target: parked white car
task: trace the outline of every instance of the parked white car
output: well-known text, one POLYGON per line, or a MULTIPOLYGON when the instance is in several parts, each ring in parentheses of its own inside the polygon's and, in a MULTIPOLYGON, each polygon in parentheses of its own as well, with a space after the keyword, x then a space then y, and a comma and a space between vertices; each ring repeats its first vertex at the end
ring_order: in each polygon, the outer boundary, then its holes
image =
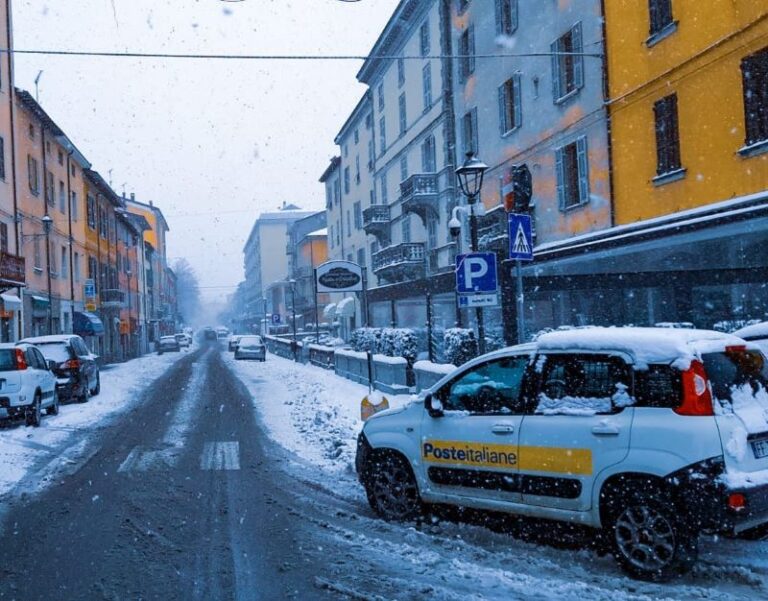
POLYGON ((596 328, 543 334, 535 343, 509 348, 477 358, 441 379, 424 397, 423 402, 376 414, 366 423, 358 441, 356 468, 373 510, 386 519, 413 519, 425 503, 448 504, 581 524, 599 529, 622 567, 636 577, 661 581, 690 568, 696 559, 699 532, 738 534, 768 525, 768 370, 765 356, 754 346, 735 336, 704 330, 647 328, 596 328))
POLYGON ((42 354, 34 345, 21 343, 19 344, 5 343, 0 345, 0 418, 12 418, 24 415, 27 425, 38 427, 41 423, 43 408, 51 416, 59 413, 59 399, 56 390, 56 378, 42 354))

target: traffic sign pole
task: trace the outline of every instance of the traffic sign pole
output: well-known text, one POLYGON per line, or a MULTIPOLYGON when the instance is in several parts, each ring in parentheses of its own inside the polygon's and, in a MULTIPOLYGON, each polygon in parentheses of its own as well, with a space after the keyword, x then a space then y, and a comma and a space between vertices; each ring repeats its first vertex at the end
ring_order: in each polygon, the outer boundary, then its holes
POLYGON ((524 304, 524 293, 522 273, 522 261, 518 259, 516 262, 516 295, 517 317, 518 343, 521 344, 525 342, 525 327, 524 304))

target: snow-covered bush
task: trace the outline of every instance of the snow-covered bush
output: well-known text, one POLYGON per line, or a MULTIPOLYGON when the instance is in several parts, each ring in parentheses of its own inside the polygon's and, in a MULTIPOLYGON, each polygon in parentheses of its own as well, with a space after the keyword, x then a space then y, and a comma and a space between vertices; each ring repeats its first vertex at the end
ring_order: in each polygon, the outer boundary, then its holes
POLYGON ((415 362, 418 352, 418 338, 413 330, 405 328, 358 328, 351 335, 350 342, 354 350, 360 352, 370 352, 392 357, 403 357, 411 364, 415 362))
POLYGON ((390 328, 385 331, 391 340, 392 348, 391 356, 402 357, 406 359, 411 366, 417 358, 418 350, 418 339, 416 334, 413 330, 405 328, 390 328))
POLYGON ((454 365, 459 366, 478 355, 478 346, 473 330, 460 328, 451 328, 445 330, 444 337, 444 353, 446 361, 454 365))
POLYGON ((379 341, 381 337, 382 328, 358 328, 352 332, 350 339, 350 343, 355 351, 360 352, 370 352, 375 353, 379 352, 379 341))

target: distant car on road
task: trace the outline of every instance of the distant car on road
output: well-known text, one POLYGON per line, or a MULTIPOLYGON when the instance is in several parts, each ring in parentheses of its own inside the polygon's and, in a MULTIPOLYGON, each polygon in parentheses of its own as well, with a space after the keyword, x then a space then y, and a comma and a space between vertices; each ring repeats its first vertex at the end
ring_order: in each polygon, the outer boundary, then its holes
POLYGON ((178 342, 180 347, 189 347, 190 345, 190 341, 185 333, 178 333, 174 335, 174 336, 178 342))
POLYGON ((158 342, 158 355, 161 355, 165 352, 180 352, 180 344, 175 336, 162 336, 158 342))
POLYGON ((240 340, 243 336, 241 335, 234 335, 230 337, 228 344, 228 351, 233 352, 236 350, 240 340))
POLYGON ((224 339, 228 337, 229 335, 229 330, 227 327, 223 326, 218 326, 215 331, 218 339, 224 339))
POLYGON ((0 418, 11 418, 24 415, 27 425, 38 427, 41 422, 43 408, 51 416, 59 413, 59 398, 56 392, 56 378, 50 370, 50 366, 42 354, 34 345, 23 343, 16 344, 6 343, 0 345, 0 418))
POLYGON ((98 395, 100 391, 100 373, 98 363, 98 357, 91 352, 82 338, 76 335, 53 335, 25 339, 21 342, 33 344, 38 348, 47 361, 55 363, 52 370, 56 378, 56 386, 59 397, 63 400, 76 400, 80 402, 88 402, 90 397, 98 395))
POLYGON ((206 327, 201 331, 199 333, 199 337, 204 341, 213 341, 217 340, 217 334, 214 329, 210 327, 206 327))
POLYGON ((263 341, 261 337, 256 335, 250 335, 248 336, 242 336, 234 352, 234 357, 236 360, 243 359, 255 359, 263 362, 266 358, 266 349, 263 341))

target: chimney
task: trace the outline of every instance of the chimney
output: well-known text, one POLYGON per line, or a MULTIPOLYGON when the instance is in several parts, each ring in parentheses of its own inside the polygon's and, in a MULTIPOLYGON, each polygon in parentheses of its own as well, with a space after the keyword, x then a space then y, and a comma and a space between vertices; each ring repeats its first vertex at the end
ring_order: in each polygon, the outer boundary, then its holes
POLYGON ((133 193, 130 193, 130 197, 131 201, 135 201, 135 193, 131 192, 133 193))
POLYGON ((151 200, 149 200, 149 206, 153 206, 151 207, 155 206, 153 205, 153 201, 151 200))

